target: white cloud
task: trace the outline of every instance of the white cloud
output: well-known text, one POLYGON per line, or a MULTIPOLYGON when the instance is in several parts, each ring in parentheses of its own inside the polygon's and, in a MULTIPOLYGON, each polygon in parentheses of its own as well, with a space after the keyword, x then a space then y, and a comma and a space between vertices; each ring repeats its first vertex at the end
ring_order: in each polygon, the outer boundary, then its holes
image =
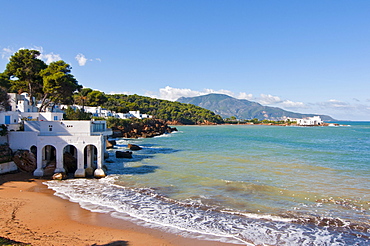
POLYGON ((85 65, 87 61, 87 59, 83 54, 79 53, 75 58, 78 62, 79 66, 85 66, 85 65))
POLYGON ((3 48, 1 52, 1 55, 2 59, 7 59, 14 53, 16 52, 9 48, 3 48))
POLYGON ((341 109, 353 109, 354 107, 354 106, 346 102, 344 102, 334 99, 330 99, 329 101, 323 102, 318 103, 319 106, 324 108, 341 109))
POLYGON ((5 59, 3 58, 9 59, 11 55, 12 55, 17 51, 24 49, 37 50, 40 52, 40 56, 37 58, 44 61, 48 64, 49 64, 56 61, 61 60, 61 56, 58 54, 54 54, 53 52, 46 54, 43 53, 44 51, 43 47, 39 46, 34 46, 30 47, 22 47, 16 50, 14 50, 10 48, 3 48, 1 52, 1 55, 3 59, 5 59))
POLYGON ((287 108, 305 108, 308 106, 302 102, 294 102, 289 100, 285 100, 278 104, 282 107, 287 108))
POLYGON ((248 94, 244 92, 240 92, 238 96, 235 98, 241 99, 252 100, 253 98, 253 94, 248 94))
POLYGON ((55 54, 52 52, 48 54, 41 54, 39 57, 39 59, 44 60, 47 64, 51 64, 49 63, 53 62, 57 61, 62 60, 59 54, 55 54))
POLYGON ((264 105, 270 105, 280 103, 283 101, 277 96, 268 95, 264 94, 261 94, 259 98, 256 99, 258 102, 264 105))
POLYGON ((159 98, 167 100, 174 101, 181 97, 193 97, 203 95, 202 92, 196 91, 192 91, 194 90, 184 88, 184 89, 179 88, 175 88, 168 86, 164 87, 166 88, 160 88, 159 90, 159 94, 160 92, 159 98))

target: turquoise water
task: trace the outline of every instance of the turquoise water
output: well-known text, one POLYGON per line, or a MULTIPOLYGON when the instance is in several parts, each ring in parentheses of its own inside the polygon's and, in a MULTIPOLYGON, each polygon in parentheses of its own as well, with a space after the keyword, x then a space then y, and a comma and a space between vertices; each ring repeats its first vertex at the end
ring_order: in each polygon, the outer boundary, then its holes
POLYGON ((116 148, 109 151, 111 163, 107 163, 109 176, 100 180, 69 180, 62 182, 48 182, 49 187, 57 191, 57 195, 76 202, 93 211, 110 213, 114 217, 132 220, 140 224, 158 228, 186 236, 241 244, 262 245, 368 245, 370 234, 369 212, 370 208, 370 122, 342 122, 343 126, 333 127, 294 127, 241 125, 199 126, 177 126, 179 132, 151 139, 118 139, 116 148), (134 159, 115 159, 114 151, 125 150, 128 143, 140 145, 144 149, 134 152, 134 159))

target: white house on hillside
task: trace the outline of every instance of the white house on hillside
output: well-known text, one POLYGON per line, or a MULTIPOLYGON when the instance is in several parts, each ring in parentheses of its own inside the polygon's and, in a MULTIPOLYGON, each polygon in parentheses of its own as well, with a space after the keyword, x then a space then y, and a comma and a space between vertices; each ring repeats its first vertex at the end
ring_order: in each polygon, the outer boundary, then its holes
POLYGON ((63 119, 63 112, 38 112, 38 108, 34 106, 30 106, 29 103, 30 99, 28 93, 17 94, 15 93, 8 93, 9 97, 9 110, 0 113, 0 124, 5 124, 8 126, 8 130, 18 130, 20 125, 19 123, 24 119, 31 121, 58 121, 63 119))
MULTIPOLYGON (((93 114, 92 115, 92 116, 97 117, 104 117, 102 118, 112 117, 124 119, 136 118, 141 119, 152 118, 152 116, 147 114, 143 114, 138 111, 130 111, 127 113, 117 113, 114 111, 108 110, 99 106, 97 107, 88 106, 84 106, 84 112, 93 114)), ((73 105, 72 108, 75 109, 82 109, 82 106, 78 105, 73 105)), ((65 105, 64 108, 65 108, 69 107, 65 105)))

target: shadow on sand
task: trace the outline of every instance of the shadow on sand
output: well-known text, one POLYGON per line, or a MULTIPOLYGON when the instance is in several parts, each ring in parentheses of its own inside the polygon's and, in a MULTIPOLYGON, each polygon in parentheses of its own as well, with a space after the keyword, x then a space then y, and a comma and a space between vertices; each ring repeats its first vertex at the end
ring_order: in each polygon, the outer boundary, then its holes
MULTIPOLYGON (((15 172, 4 173, 6 174, 0 174, 0 186, 7 182, 17 181, 28 182, 34 182, 37 178, 32 175, 32 173, 28 173, 17 171, 13 171, 15 172)), ((0 188, 1 190, 1 186, 0 188)))
POLYGON ((107 243, 109 244, 104 244, 100 245, 96 244, 90 245, 93 246, 125 246, 130 244, 126 241, 114 241, 116 242, 107 243))

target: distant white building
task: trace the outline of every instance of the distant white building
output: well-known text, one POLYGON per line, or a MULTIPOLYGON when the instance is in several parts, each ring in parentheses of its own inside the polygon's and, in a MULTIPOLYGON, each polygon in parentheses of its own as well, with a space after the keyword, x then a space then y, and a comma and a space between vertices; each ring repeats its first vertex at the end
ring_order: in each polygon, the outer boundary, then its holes
POLYGON ((140 111, 129 111, 129 114, 135 118, 142 119, 152 118, 152 116, 147 114, 141 114, 140 111))
POLYGON ((314 117, 309 117, 301 119, 297 119, 297 125, 306 126, 315 126, 322 125, 323 123, 323 122, 320 117, 321 116, 312 116, 314 117))
MULTIPOLYGON (((138 111, 130 111, 127 113, 117 113, 114 111, 108 110, 99 106, 97 107, 88 106, 84 106, 84 112, 89 113, 91 113, 93 117, 99 117, 106 118, 111 117, 125 119, 136 118, 141 119, 152 118, 152 116, 147 114, 143 114, 138 111)), ((78 105, 73 105, 72 108, 75 109, 82 109, 82 106, 78 105)), ((62 106, 66 108, 69 106, 62 106)))

